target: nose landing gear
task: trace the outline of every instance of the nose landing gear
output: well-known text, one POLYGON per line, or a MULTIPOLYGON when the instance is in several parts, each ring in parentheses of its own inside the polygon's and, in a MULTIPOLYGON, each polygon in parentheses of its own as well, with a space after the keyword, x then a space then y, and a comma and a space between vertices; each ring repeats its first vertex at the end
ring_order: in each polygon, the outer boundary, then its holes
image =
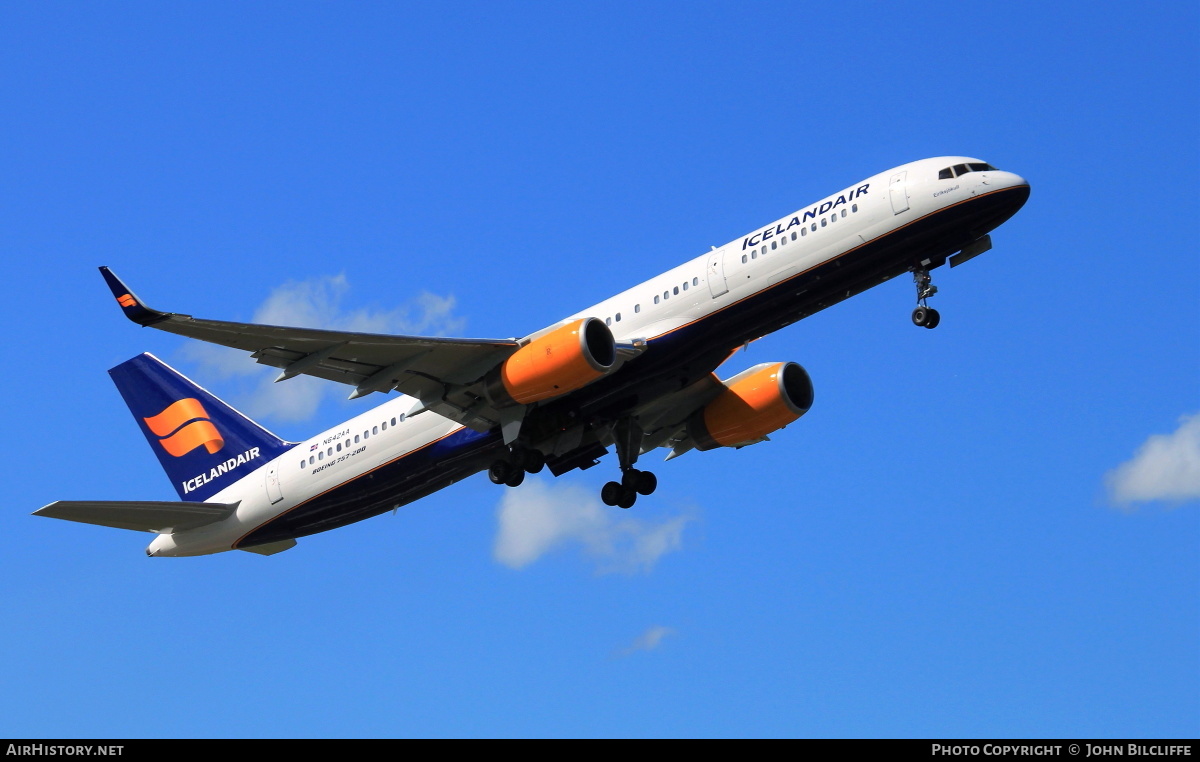
POLYGON ((928 306, 926 300, 937 293, 937 287, 932 285, 929 271, 923 268, 914 268, 913 273, 914 283, 917 290, 917 298, 918 306, 913 310, 912 321, 916 326, 931 329, 936 327, 940 322, 940 313, 935 309, 928 306))

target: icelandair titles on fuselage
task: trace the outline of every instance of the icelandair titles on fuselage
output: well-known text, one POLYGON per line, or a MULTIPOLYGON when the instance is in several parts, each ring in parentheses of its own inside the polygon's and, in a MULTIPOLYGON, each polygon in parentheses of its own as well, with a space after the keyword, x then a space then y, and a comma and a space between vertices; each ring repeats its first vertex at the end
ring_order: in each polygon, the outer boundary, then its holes
POLYGON ((216 479, 220 476, 258 457, 260 453, 260 448, 254 447, 212 468, 208 473, 204 473, 183 482, 184 493, 189 493, 199 488, 205 484, 216 479))
POLYGON ((834 199, 829 199, 798 216, 793 216, 786 226, 781 223, 747 237, 743 241, 743 250, 769 240, 776 235, 781 235, 790 228, 801 225, 810 219, 815 220, 820 216, 868 192, 869 182, 851 191, 841 194, 834 199))

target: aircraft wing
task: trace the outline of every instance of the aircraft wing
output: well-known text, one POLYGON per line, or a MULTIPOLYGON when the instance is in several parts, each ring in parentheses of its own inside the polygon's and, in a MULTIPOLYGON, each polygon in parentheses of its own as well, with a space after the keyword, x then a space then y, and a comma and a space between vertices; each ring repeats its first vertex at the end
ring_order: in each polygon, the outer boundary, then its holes
POLYGON ((239 504, 157 501, 59 501, 50 504, 32 513, 35 515, 124 529, 162 533, 192 529, 223 520, 233 513, 239 504))
POLYGON ((400 336, 263 325, 198 319, 188 315, 163 312, 149 308, 107 266, 99 269, 126 315, 132 322, 176 334, 249 352, 258 363, 283 369, 277 381, 303 374, 354 386, 350 398, 395 390, 419 399, 424 407, 483 432, 500 423, 498 413, 487 404, 482 392, 482 377, 520 347, 516 339, 487 340, 400 336))

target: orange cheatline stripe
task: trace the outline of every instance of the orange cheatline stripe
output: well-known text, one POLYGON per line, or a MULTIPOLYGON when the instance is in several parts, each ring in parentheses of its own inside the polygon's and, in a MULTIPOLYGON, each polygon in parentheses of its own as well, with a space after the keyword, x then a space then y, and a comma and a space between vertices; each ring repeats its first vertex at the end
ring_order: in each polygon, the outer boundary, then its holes
POLYGON ((220 434, 210 421, 200 420, 187 425, 171 436, 160 440, 160 443, 167 452, 175 457, 179 457, 200 447, 204 446, 210 454, 214 454, 223 447, 224 441, 220 434))
POLYGON ((157 437, 165 437, 173 432, 189 420, 209 417, 199 400, 192 398, 186 398, 174 402, 157 415, 142 419, 157 437))
POLYGON ((117 300, 121 306, 126 307, 136 306, 137 302, 129 293, 124 295, 120 296, 117 300))

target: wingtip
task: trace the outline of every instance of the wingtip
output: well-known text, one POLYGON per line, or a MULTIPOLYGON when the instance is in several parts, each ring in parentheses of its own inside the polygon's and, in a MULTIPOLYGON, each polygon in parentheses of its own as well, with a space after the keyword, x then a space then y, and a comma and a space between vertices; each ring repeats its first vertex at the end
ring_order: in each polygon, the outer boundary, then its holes
POLYGON ((165 314, 147 307, 109 267, 100 265, 99 269, 107 284, 126 317, 137 324, 147 326, 165 318, 165 314))

